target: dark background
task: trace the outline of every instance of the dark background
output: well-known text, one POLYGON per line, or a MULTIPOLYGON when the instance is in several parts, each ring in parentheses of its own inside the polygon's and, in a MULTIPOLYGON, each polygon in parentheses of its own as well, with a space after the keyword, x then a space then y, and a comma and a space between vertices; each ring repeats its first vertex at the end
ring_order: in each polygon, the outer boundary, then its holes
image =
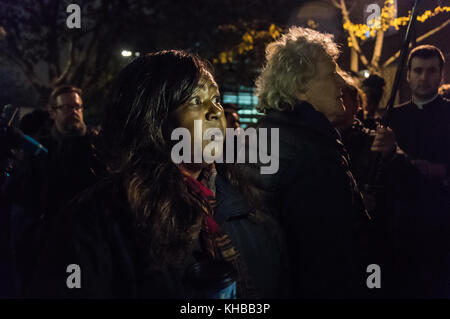
MULTIPOLYGON (((318 30, 333 33, 343 52, 339 61, 345 71, 349 69, 350 51, 347 45, 347 35, 343 29, 341 12, 328 0, 303 1, 295 0, 198 0, 194 1, 168 0, 90 0, 67 1, 61 0, 0 0, 0 85, 0 104, 13 103, 23 106, 23 111, 44 107, 50 91, 57 84, 69 83, 83 88, 87 122, 97 123, 100 119, 106 93, 114 76, 133 57, 122 57, 121 50, 143 53, 166 49, 183 49, 194 52, 211 61, 217 60, 222 51, 236 51, 245 33, 253 34, 253 49, 241 54, 236 54, 230 63, 214 63, 217 81, 223 91, 237 91, 242 87, 251 88, 264 62, 264 47, 273 38, 260 31, 267 31, 272 24, 284 30, 293 25, 312 26, 311 21, 318 30), (69 3, 77 3, 81 9, 81 29, 68 29, 66 25, 68 14, 65 9, 69 3)), ((391 32, 385 36, 381 64, 400 49, 407 27, 401 27, 399 31, 391 32)), ((364 23, 367 16, 365 9, 368 4, 375 3, 383 5, 383 0, 346 0, 353 23, 364 23)), ((449 30, 448 26, 419 44, 434 44, 441 48, 448 59, 450 50, 449 30)), ((416 32, 418 36, 438 26, 450 18, 450 11, 429 19, 423 23, 417 22, 416 32)), ((450 0, 422 0, 420 13, 438 6, 450 6, 450 0)), ((414 0, 398 0, 398 16, 407 16, 414 0)), ((370 39, 360 43, 363 50, 370 59, 374 41, 370 39)), ((404 81, 397 102, 409 99, 409 92, 404 81)), ((384 74, 389 85, 392 81, 396 63, 384 74)), ((449 82, 450 68, 448 63, 445 68, 445 82, 449 82)))

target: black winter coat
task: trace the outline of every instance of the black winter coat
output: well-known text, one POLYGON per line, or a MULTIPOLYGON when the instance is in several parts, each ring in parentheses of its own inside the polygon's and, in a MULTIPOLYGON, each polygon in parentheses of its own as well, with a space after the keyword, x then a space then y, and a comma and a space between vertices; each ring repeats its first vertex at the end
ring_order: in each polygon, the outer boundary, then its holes
POLYGON ((397 254, 399 286, 400 296, 404 298, 447 298, 450 294, 450 188, 450 101, 438 95, 434 100, 424 105, 421 109, 410 101, 398 106, 393 109, 390 125, 395 133, 399 147, 413 160, 425 160, 435 163, 445 164, 447 168, 447 178, 441 179, 427 178, 414 169, 410 173, 407 185, 404 179, 397 178, 392 184, 401 186, 408 196, 403 197, 396 201, 396 214, 394 215, 395 235, 397 254))
POLYGON ((276 111, 269 112, 261 121, 257 128, 267 128, 270 142, 270 129, 279 129, 279 171, 271 175, 260 174, 261 164, 247 164, 244 168, 244 172, 260 191, 267 208, 280 224, 285 233, 295 292, 292 297, 309 298, 330 298, 363 297, 361 291, 366 290, 367 266, 364 256, 368 254, 364 227, 368 227, 369 221, 360 193, 350 170, 346 152, 337 132, 323 114, 315 111, 310 104, 304 103, 294 106, 293 110, 280 112, 276 111))
POLYGON ((63 136, 53 127, 52 134, 38 138, 39 142, 48 149, 48 154, 41 153, 37 156, 28 153, 19 164, 8 189, 1 195, 8 199, 9 203, 8 213, 10 218, 10 242, 13 265, 15 269, 15 283, 20 295, 22 287, 26 282, 37 257, 37 251, 40 250, 47 234, 47 226, 55 217, 60 209, 71 199, 86 188, 99 180, 98 176, 103 174, 103 164, 99 161, 93 144, 96 136, 90 132, 83 136, 71 137, 63 136))
MULTIPOLYGON (((131 212, 128 206, 119 177, 105 179, 87 190, 62 212, 60 218, 53 227, 53 233, 44 250, 34 276, 34 279, 27 292, 27 297, 50 298, 124 298, 174 299, 193 298, 193 291, 186 287, 183 278, 188 267, 206 255, 199 241, 195 242, 187 258, 177 265, 169 266, 155 266, 148 262, 137 238, 131 212), (69 264, 78 264, 81 270, 81 288, 68 289, 66 281, 70 274, 66 271, 69 264)), ((245 201, 222 178, 217 178, 216 183, 217 200, 216 219, 224 231, 228 233, 234 245, 240 252, 248 268, 248 272, 259 297, 283 297, 285 286, 281 285, 281 279, 286 273, 281 264, 283 243, 279 233, 274 232, 275 224, 266 222, 253 222, 249 216, 251 212, 245 201)))

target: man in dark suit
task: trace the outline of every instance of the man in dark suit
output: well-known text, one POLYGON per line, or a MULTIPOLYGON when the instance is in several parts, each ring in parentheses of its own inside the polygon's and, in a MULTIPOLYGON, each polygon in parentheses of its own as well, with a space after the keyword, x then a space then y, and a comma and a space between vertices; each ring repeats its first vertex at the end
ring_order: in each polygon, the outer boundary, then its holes
POLYGON ((398 202, 396 235, 398 235, 397 243, 400 256, 398 266, 399 277, 403 277, 400 290, 406 293, 405 297, 433 298, 442 297, 448 298, 450 290, 448 271, 450 251, 450 208, 449 203, 450 127, 450 101, 439 95, 438 90, 443 78, 444 55, 436 46, 422 45, 411 50, 407 64, 407 79, 412 95, 411 100, 394 108, 390 125, 395 133, 399 147, 403 150, 417 171, 410 172, 416 182, 404 186, 409 189, 410 197, 398 202))

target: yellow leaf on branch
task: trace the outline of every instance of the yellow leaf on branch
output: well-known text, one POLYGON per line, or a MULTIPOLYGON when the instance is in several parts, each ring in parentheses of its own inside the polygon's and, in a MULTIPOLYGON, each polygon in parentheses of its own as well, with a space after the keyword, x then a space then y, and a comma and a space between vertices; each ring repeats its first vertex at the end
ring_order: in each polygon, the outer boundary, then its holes
MULTIPOLYGON (((343 24, 343 28, 350 33, 352 33, 358 38, 362 40, 366 40, 368 35, 371 37, 375 37, 378 30, 387 31, 390 27, 394 27, 398 31, 400 26, 406 26, 409 20, 410 20, 411 12, 408 13, 408 16, 395 18, 396 10, 394 0, 385 0, 379 19, 373 19, 369 24, 355 24, 347 19, 343 24)), ((416 19, 420 22, 424 22, 430 18, 442 13, 446 13, 450 12, 450 6, 439 6, 431 10, 427 10, 416 19)), ((352 46, 350 40, 348 40, 348 47, 352 46)))
POLYGON ((271 24, 268 30, 251 30, 245 33, 242 37, 242 41, 237 46, 230 50, 219 53, 218 58, 213 58, 213 63, 217 64, 218 63, 225 64, 233 61, 237 55, 241 55, 254 49, 254 43, 256 39, 276 39, 280 37, 283 30, 282 28, 278 27, 274 24, 271 24))

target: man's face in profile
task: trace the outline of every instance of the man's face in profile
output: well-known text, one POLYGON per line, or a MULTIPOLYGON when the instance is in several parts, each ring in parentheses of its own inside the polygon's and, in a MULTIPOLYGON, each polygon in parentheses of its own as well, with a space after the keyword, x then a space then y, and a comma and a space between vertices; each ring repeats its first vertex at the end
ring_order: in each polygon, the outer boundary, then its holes
POLYGON ((438 57, 427 58, 413 57, 411 61, 411 65, 406 77, 412 92, 412 95, 418 98, 423 100, 430 99, 438 93, 438 89, 441 83, 443 74, 440 65, 438 57))
POLYGON ((317 61, 315 76, 306 84, 304 92, 299 94, 298 98, 309 103, 318 111, 324 114, 331 123, 336 123, 345 111, 342 96, 343 98, 343 94, 342 90, 345 82, 339 73, 336 63, 328 56, 322 55, 317 61))
POLYGON ((55 123, 56 128, 61 134, 66 135, 84 135, 86 131, 86 126, 84 122, 83 115, 83 103, 81 98, 78 93, 74 92, 67 92, 69 93, 64 93, 56 97, 56 104, 51 111, 50 114, 55 123))

